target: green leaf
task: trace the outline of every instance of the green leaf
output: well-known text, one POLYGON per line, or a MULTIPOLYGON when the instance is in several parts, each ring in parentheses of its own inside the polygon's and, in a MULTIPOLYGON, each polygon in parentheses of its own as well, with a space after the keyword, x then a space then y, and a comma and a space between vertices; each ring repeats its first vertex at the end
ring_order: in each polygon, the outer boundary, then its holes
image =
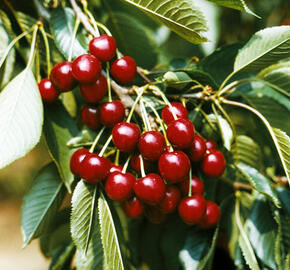
POLYGON ((38 237, 48 230, 51 224, 56 216, 58 209, 63 199, 65 194, 65 190, 63 184, 60 180, 60 178, 56 168, 54 164, 50 162, 50 164, 43 168, 36 177, 28 193, 24 198, 24 201, 22 207, 21 222, 21 226, 23 237, 24 246, 30 243, 31 240, 38 237))
MULTIPOLYGON (((20 12, 18 11, 19 12, 14 12, 15 17, 22 31, 23 32, 27 31, 32 28, 34 24, 35 24, 37 20, 34 18, 25 13, 20 12)), ((32 40, 32 34, 29 34, 25 36, 30 43, 32 40)))
POLYGON ((25 69, 10 82, 2 91, 0 95, 0 143, 1 147, 0 156, 0 168, 2 168, 28 153, 39 141, 41 133, 43 120, 43 107, 42 102, 36 81, 30 69, 25 69))
POLYGON ((124 0, 127 2, 137 7, 157 20, 165 25, 173 31, 185 39, 193 43, 200 43, 208 41, 206 38, 202 36, 203 32, 207 31, 206 22, 202 13, 197 8, 193 3, 193 1, 185 0, 165 0, 167 1, 159 0, 147 0, 143 1, 137 0, 124 0))
POLYGON ((75 247, 73 243, 72 242, 68 244, 67 244, 60 248, 59 249, 53 257, 51 263, 49 267, 49 270, 64 270, 68 269, 69 266, 72 259, 73 255, 75 251, 75 247))

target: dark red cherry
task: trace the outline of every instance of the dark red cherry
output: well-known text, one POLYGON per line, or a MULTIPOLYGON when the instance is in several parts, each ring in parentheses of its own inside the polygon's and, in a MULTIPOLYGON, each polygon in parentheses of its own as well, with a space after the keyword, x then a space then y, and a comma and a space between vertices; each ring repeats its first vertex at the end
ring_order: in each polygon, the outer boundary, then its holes
POLYGON ((163 180, 159 175, 154 173, 151 173, 141 178, 136 181, 133 188, 136 195, 139 198, 143 201, 151 205, 155 205, 157 204, 162 200, 165 195, 165 188, 166 188, 163 180))
POLYGON ((206 201, 202 195, 198 194, 197 194, 190 197, 183 198, 180 203, 178 207, 178 211, 181 218, 184 222, 190 225, 196 224, 200 222, 202 219, 205 213, 206 207, 206 201))
POLYGON ((174 112, 178 120, 180 118, 187 119, 188 117, 188 113, 187 109, 183 106, 183 104, 176 102, 172 102, 171 105, 166 105, 163 109, 161 113, 161 116, 163 120, 167 125, 171 123, 171 122, 175 120, 173 114, 174 112))
POLYGON ((207 201, 206 204, 206 211, 203 217, 203 218, 199 224, 200 227, 203 228, 210 228, 214 226, 218 223, 220 216, 220 209, 218 205, 214 202, 210 201, 207 201))
POLYGON ((150 222, 156 224, 161 224, 166 218, 166 217, 165 213, 161 211, 161 209, 157 206, 146 205, 145 208, 145 215, 150 222))
POLYGON ((159 169, 161 175, 167 182, 171 183, 175 183, 183 181, 186 176, 187 178, 190 168, 190 161, 186 154, 184 152, 180 151, 174 151, 172 152, 167 152, 161 155, 158 163, 159 169))
POLYGON ((99 182, 103 180, 108 176, 110 168, 110 162, 107 158, 101 157, 97 154, 92 153, 87 155, 86 156, 81 163, 79 169, 79 174, 82 179, 87 182, 93 184, 99 182))
POLYGON ((197 135, 195 135, 194 138, 192 145, 189 148, 187 152, 189 156, 192 161, 197 162, 201 160, 205 154, 206 150, 206 146, 205 141, 201 136, 197 135))
POLYGON ((140 131, 139 127, 135 124, 133 123, 121 122, 117 124, 113 128, 112 132, 112 136, 113 142, 118 149, 124 152, 129 152, 133 150, 136 146, 140 136, 140 131))
POLYGON ((134 197, 129 199, 122 204, 122 207, 124 212, 128 217, 133 218, 137 218, 141 217, 144 211, 144 206, 143 202, 138 199, 138 198, 134 196, 134 197))
MULTIPOLYGON (((191 190, 193 195, 196 194, 203 194, 204 190, 204 185, 202 181, 196 176, 192 176, 191 183, 191 190)), ((189 178, 188 178, 180 184, 180 188, 183 194, 183 195, 187 196, 189 191, 189 178)))
POLYGON ((123 168, 121 165, 117 165, 113 163, 111 163, 110 172, 109 170, 110 173, 117 172, 122 172, 123 168))
POLYGON ((88 154, 90 154, 89 150, 84 148, 82 148, 77 150, 76 150, 71 157, 70 162, 70 169, 73 174, 77 176, 79 176, 79 171, 80 165, 81 163, 88 154))
POLYGON ((84 105, 81 110, 81 116, 83 123, 89 127, 90 128, 94 130, 98 129, 100 125, 100 122, 98 108, 92 105, 84 105))
POLYGON ((218 150, 218 146, 216 142, 215 141, 211 139, 207 139, 205 142, 206 148, 206 150, 212 151, 213 150, 218 150))
POLYGON ((53 67, 50 73, 50 79, 54 87, 61 92, 65 92, 70 91, 76 86, 77 82, 73 76, 72 73, 72 63, 67 61, 68 62, 62 62, 55 65, 53 67))
POLYGON ((165 141, 164 137, 160 132, 156 131, 149 131, 142 134, 138 142, 139 151, 145 159, 152 161, 158 160, 161 155, 165 150, 165 141))
POLYGON ((104 34, 91 40, 89 44, 89 49, 90 53, 96 57, 101 61, 103 62, 111 60, 115 55, 116 51, 116 44, 115 39, 111 36, 104 34))
POLYGON ((100 77, 101 73, 101 65, 99 61, 95 56, 88 54, 83 54, 78 57, 73 61, 72 66, 72 73, 75 79, 80 82, 83 83, 92 83, 94 82, 100 77))
POLYGON ((124 106, 121 101, 117 100, 113 100, 115 101, 107 102, 101 105, 99 109, 100 111, 100 119, 103 125, 107 126, 108 127, 113 127, 118 123, 122 121, 125 115, 125 110, 124 106))
POLYGON ((193 126, 192 122, 187 119, 179 119, 173 121, 169 124, 167 129, 166 131, 167 137, 170 142, 173 146, 174 147, 181 149, 187 148, 191 146, 193 142, 195 133, 194 124, 193 126))
POLYGON ((205 155, 201 165, 201 170, 202 168, 203 173, 210 177, 215 178, 220 177, 223 173, 225 169, 226 163, 223 153, 218 150, 213 150, 205 155))
POLYGON ((167 186, 166 189, 165 193, 165 197, 163 199, 159 204, 159 206, 162 212, 167 214, 173 212, 176 208, 180 200, 181 195, 179 190, 177 187, 173 186, 167 186))
POLYGON ((135 78, 137 70, 136 64, 134 60, 134 59, 129 56, 124 56, 114 61, 112 65, 110 70, 113 77, 117 82, 124 84, 132 82, 135 78))
MULTIPOLYGON (((130 162, 132 169, 138 173, 142 172, 141 171, 141 154, 136 154, 134 155, 133 155, 130 161, 130 162)), ((153 163, 148 160, 144 159, 143 158, 144 169, 145 171, 150 170, 153 168, 153 163)))
POLYGON ((89 83, 85 83, 80 85, 80 92, 83 98, 89 103, 95 103, 99 101, 106 95, 108 87, 107 82, 107 80, 105 76, 101 75, 95 82, 89 83))
POLYGON ((43 101, 48 102, 52 102, 56 101, 59 95, 59 94, 58 90, 55 89, 52 84, 51 80, 47 78, 45 78, 41 80, 38 85, 39 91, 43 101))

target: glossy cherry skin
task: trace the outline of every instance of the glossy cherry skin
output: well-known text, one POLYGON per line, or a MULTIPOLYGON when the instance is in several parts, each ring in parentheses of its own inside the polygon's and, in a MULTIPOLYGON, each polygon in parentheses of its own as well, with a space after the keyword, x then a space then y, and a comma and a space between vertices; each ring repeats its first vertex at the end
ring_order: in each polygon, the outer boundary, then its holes
POLYGON ((180 203, 178 207, 178 211, 181 218, 184 222, 190 225, 197 224, 201 221, 205 213, 206 209, 206 201, 202 195, 198 194, 197 194, 190 197, 183 198, 180 202, 180 203))
MULTIPOLYGON (((130 161, 130 162, 132 169, 138 173, 141 173, 141 154, 137 154, 133 155, 130 161)), ((145 171, 150 170, 153 168, 153 163, 145 159, 143 159, 144 169, 145 171)))
POLYGON ((81 118, 84 124, 88 126, 90 128, 94 130, 98 129, 100 125, 100 121, 98 108, 92 105, 84 105, 81 110, 81 118))
POLYGON ((197 162, 201 160, 204 156, 206 152, 206 146, 205 141, 201 136, 197 135, 195 135, 194 138, 192 145, 188 148, 187 152, 189 156, 192 161, 197 162))
POLYGON ((50 74, 50 79, 54 87, 61 92, 65 92, 70 91, 76 86, 77 82, 73 76, 72 73, 72 63, 67 61, 68 62, 62 62, 57 64, 52 67, 50 74))
POLYGON ((164 212, 157 206, 146 205, 145 208, 145 215, 150 222, 156 224, 161 224, 166 218, 166 216, 164 212))
POLYGON ((203 218, 199 224, 200 227, 203 228, 210 228, 215 226, 218 222, 220 218, 220 209, 218 205, 214 202, 210 201, 207 201, 206 204, 206 211, 203 217, 203 218))
POLYGON ((98 36, 100 37, 96 37, 90 41, 89 45, 89 49, 90 53, 96 57, 101 61, 103 62, 111 60, 115 55, 116 51, 116 44, 115 39, 111 36, 105 34, 103 35, 98 36))
MULTIPOLYGON (((191 183, 191 191, 193 195, 196 194, 203 194, 204 190, 204 185, 202 181, 196 176, 192 176, 191 183)), ((189 191, 189 178, 188 178, 180 184, 180 188, 183 194, 183 195, 187 196, 189 191)))
POLYGON ((130 173, 124 173, 115 171, 115 172, 109 174, 109 175, 106 181, 105 188, 107 194, 112 200, 119 201, 123 201, 129 198, 132 193, 133 189, 133 186, 136 180, 134 175, 130 173))
POLYGON ((156 131, 149 131, 142 134, 138 142, 139 151, 144 158, 149 160, 152 161, 158 160, 161 155, 165 150, 165 141, 164 137, 160 132, 156 131))
POLYGON ((85 101, 89 103, 95 103, 99 101, 106 95, 108 87, 107 82, 107 80, 105 76, 101 75, 95 82, 82 84, 80 86, 80 92, 85 101))
POLYGON ((46 78, 45 78, 41 80, 38 85, 39 91, 43 101, 48 102, 52 102, 56 101, 59 95, 59 91, 54 88, 50 79, 46 78))
POLYGON ((167 186, 166 189, 165 193, 165 197, 163 199, 159 204, 159 206, 162 212, 166 214, 169 213, 173 212, 176 208, 180 200, 181 196, 179 189, 175 186, 167 186))
POLYGON ((206 148, 206 150, 210 151, 214 150, 218 150, 218 146, 216 142, 215 141, 211 139, 207 139, 205 142, 206 148))
POLYGON ((166 187, 163 180, 159 175, 154 173, 151 173, 141 178, 136 181, 133 188, 135 193, 138 198, 147 203, 151 205, 155 205, 159 203, 163 199, 165 195, 165 191, 166 187))
POLYGON ((109 173, 118 172, 122 172, 123 168, 121 165, 117 165, 113 163, 111 163, 110 169, 109 173))
POLYGON ((83 54, 78 57, 73 61, 72 66, 72 73, 75 79, 80 82, 83 83, 92 83, 94 82, 100 77, 101 73, 101 65, 99 61, 95 56, 88 54, 83 54))
POLYGON ((202 162, 201 167, 203 173, 210 177, 215 178, 220 177, 223 173, 225 169, 226 163, 223 153, 218 150, 214 150, 206 154, 202 162))
POLYGON ((133 123, 121 122, 117 124, 113 128, 112 132, 112 136, 113 142, 117 148, 121 151, 125 152, 129 152, 133 150, 136 146, 140 136, 140 131, 139 127, 135 124, 133 123))
POLYGON ((159 171, 161 175, 167 182, 171 183, 175 183, 183 181, 186 176, 187 178, 190 168, 190 161, 186 154, 184 152, 180 151, 175 151, 171 152, 166 152, 160 156, 159 162, 158 163, 159 171))
POLYGON ((129 56, 124 56, 114 61, 111 67, 110 71, 113 78, 118 82, 122 84, 130 83, 131 82, 135 79, 137 70, 137 67, 134 59, 129 56))
POLYGON ((192 122, 187 119, 179 119, 171 122, 168 126, 166 133, 168 139, 173 146, 174 147, 179 149, 183 149, 187 148, 191 146, 193 142, 195 133, 194 124, 193 126, 192 122))
POLYGON ((164 107, 161 113, 161 116, 163 120, 167 125, 171 123, 171 122, 175 120, 173 114, 174 112, 177 119, 184 118, 182 119, 187 119, 188 117, 188 112, 187 110, 181 103, 177 102, 173 102, 172 101, 171 106, 167 105, 164 107))
POLYGON ((141 217, 144 212, 144 203, 138 199, 138 198, 134 196, 123 203, 122 206, 124 212, 128 217, 133 218, 137 218, 141 217))
POLYGON ((81 148, 81 149, 76 150, 71 157, 70 162, 70 169, 73 174, 77 176, 79 176, 79 171, 80 165, 81 163, 88 154, 90 154, 89 150, 85 148, 81 148))
POLYGON ((107 158, 101 157, 97 154, 91 153, 86 156, 81 163, 79 169, 79 174, 82 179, 87 182, 93 184, 99 182, 103 180, 108 176, 110 168, 110 162, 107 158))
POLYGON ((114 127, 115 125, 123 120, 125 115, 125 110, 124 106, 121 101, 117 100, 113 100, 115 101, 107 102, 101 105, 99 109, 100 111, 100 119, 103 125, 107 126, 108 127, 114 127))

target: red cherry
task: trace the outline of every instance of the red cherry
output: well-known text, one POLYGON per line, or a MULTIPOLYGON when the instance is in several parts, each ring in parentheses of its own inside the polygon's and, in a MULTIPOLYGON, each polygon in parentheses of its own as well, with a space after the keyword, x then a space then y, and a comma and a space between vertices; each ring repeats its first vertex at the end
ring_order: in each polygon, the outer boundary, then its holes
POLYGON ((220 216, 220 209, 218 205, 214 202, 210 201, 207 201, 206 204, 206 211, 203 218, 199 224, 200 227, 203 228, 210 228, 214 226, 218 223, 220 216))
POLYGON ((98 110, 95 106, 89 105, 84 105, 81 110, 81 116, 83 123, 89 127, 90 128, 94 130, 98 129, 100 125, 99 114, 98 110))
POLYGON ((111 163, 110 169, 109 173, 118 172, 122 172, 123 168, 122 166, 114 164, 115 163, 111 163))
POLYGON ((100 106, 100 119, 103 125, 110 127, 113 127, 118 123, 122 121, 125 115, 125 110, 124 106, 121 101, 117 100, 113 100, 115 101, 107 102, 105 103, 100 106))
POLYGON ((159 204, 160 208, 163 213, 169 213, 173 212, 176 208, 181 196, 180 192, 178 188, 174 186, 167 186, 166 189, 165 193, 165 197, 163 199, 159 204))
POLYGON ((45 78, 41 80, 38 85, 39 91, 43 101, 48 102, 52 102, 56 101, 59 95, 59 93, 53 86, 50 79, 46 78, 45 78))
POLYGON ((163 154, 161 156, 158 163, 159 169, 161 175, 167 182, 172 183, 176 183, 184 180, 185 177, 187 177, 190 169, 190 163, 189 159, 185 153, 181 151, 175 151, 171 152, 166 152, 163 154))
POLYGON ((135 124, 133 123, 121 122, 117 124, 113 128, 112 132, 112 136, 113 142, 118 149, 124 152, 129 152, 133 150, 136 146, 140 136, 140 131, 139 127, 135 124))
POLYGON ((107 194, 112 200, 119 201, 123 201, 129 198, 133 190, 133 186, 136 180, 133 174, 129 173, 124 173, 115 171, 115 172, 109 174, 109 175, 106 181, 105 188, 107 194))
POLYGON ((169 140, 174 147, 181 149, 187 148, 191 146, 193 142, 194 138, 194 132, 195 132, 193 123, 187 119, 180 119, 172 121, 169 125, 166 131, 166 132, 168 140, 169 140))
POLYGON ((223 153, 218 150, 214 150, 205 155, 205 156, 202 162, 201 167, 203 173, 210 177, 215 178, 220 177, 223 173, 225 169, 226 163, 223 153))
POLYGON ((70 162, 70 169, 73 174, 77 176, 79 176, 79 170, 81 162, 83 161, 86 156, 90 153, 88 149, 82 148, 77 150, 76 150, 71 157, 70 162))
POLYGON ((171 123, 171 122, 175 120, 174 118, 173 111, 178 119, 183 118, 183 119, 187 119, 188 117, 188 112, 186 108, 180 103, 176 102, 173 102, 172 101, 171 106, 167 105, 164 107, 161 113, 161 116, 163 120, 167 125, 171 123))
POLYGON ((158 160, 162 153, 164 152, 165 148, 165 141, 164 137, 160 132, 154 131, 149 131, 144 133, 143 133, 140 138, 138 144, 139 150, 141 154, 144 158, 149 160, 152 161, 158 160))
POLYGON ((206 201, 202 195, 198 194, 197 194, 190 197, 183 198, 180 203, 178 209, 179 214, 182 220, 186 223, 190 225, 199 223, 202 219, 204 215, 206 208, 206 201))
POLYGON ((72 63, 70 62, 62 62, 57 64, 55 64, 50 73, 50 79, 54 87, 61 92, 65 92, 70 91, 76 86, 77 82, 73 76, 72 73, 72 63))
POLYGON ((116 51, 116 44, 115 39, 111 36, 104 34, 91 40, 89 44, 89 49, 90 53, 96 57, 101 61, 103 62, 111 60, 115 55, 116 51))
MULTIPOLYGON (((137 154, 133 155, 130 161, 130 162, 132 169, 138 173, 141 173, 141 154, 137 154)), ((143 159, 144 169, 145 171, 150 170, 152 169, 153 165, 151 162, 145 159, 143 159)))
POLYGON ((161 177, 157 174, 153 173, 151 173, 141 178, 136 181, 133 188, 136 195, 139 198, 145 202, 151 205, 155 205, 159 203, 163 198, 165 195, 165 186, 164 182, 161 177))
POLYGON ((133 218, 137 218, 141 217, 144 211, 144 206, 143 202, 138 199, 137 197, 133 197, 123 203, 122 207, 124 212, 128 217, 133 218))
POLYGON ((79 169, 79 174, 82 179, 87 182, 93 184, 101 181, 105 179, 109 173, 110 167, 110 162, 107 158, 101 157, 97 154, 91 153, 86 156, 81 163, 79 169))
POLYGON ((192 161, 197 162, 201 160, 205 154, 206 150, 206 146, 205 141, 201 136, 197 135, 194 136, 193 144, 189 147, 188 151, 187 151, 189 156, 192 161))
POLYGON ((101 75, 100 78, 95 81, 95 82, 83 84, 80 85, 80 92, 83 98, 89 103, 95 103, 99 101, 106 95, 108 87, 107 82, 107 80, 105 76, 101 75))
POLYGON ((95 56, 88 54, 83 54, 78 57, 73 61, 72 66, 72 73, 75 79, 82 83, 92 83, 94 82, 100 77, 101 73, 101 65, 99 61, 95 56))
POLYGON ((218 150, 218 146, 215 141, 211 139, 207 139, 205 142, 206 148, 206 150, 210 151, 214 150, 218 150))
MULTIPOLYGON (((191 190, 193 195, 196 194, 203 194, 204 190, 204 185, 202 181, 196 176, 192 176, 191 183, 191 190)), ((183 195, 187 196, 189 191, 189 178, 188 178, 180 184, 180 188, 183 194, 183 195)))
POLYGON ((134 60, 134 59, 129 56, 124 56, 114 61, 112 65, 110 70, 112 75, 114 79, 120 83, 124 84, 132 82, 135 78, 137 70, 136 64, 134 60))
POLYGON ((154 206, 146 205, 145 210, 145 214, 148 219, 151 223, 157 224, 161 224, 166 218, 166 216, 164 212, 162 212, 160 208, 156 206, 154 206))

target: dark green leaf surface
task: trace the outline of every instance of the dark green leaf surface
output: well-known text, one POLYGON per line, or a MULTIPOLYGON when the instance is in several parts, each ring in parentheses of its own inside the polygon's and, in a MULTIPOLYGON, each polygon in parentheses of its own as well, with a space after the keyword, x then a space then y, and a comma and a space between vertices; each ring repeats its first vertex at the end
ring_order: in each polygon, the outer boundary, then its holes
POLYGON ((50 265, 49 270, 67 270, 69 266, 73 256, 75 249, 75 247, 73 243, 71 241, 70 243, 65 245, 57 250, 56 254, 53 257, 50 265))
POLYGON ((253 12, 249 9, 244 0, 207 0, 219 5, 224 6, 230 8, 236 9, 242 11, 243 11, 256 16, 253 12))

